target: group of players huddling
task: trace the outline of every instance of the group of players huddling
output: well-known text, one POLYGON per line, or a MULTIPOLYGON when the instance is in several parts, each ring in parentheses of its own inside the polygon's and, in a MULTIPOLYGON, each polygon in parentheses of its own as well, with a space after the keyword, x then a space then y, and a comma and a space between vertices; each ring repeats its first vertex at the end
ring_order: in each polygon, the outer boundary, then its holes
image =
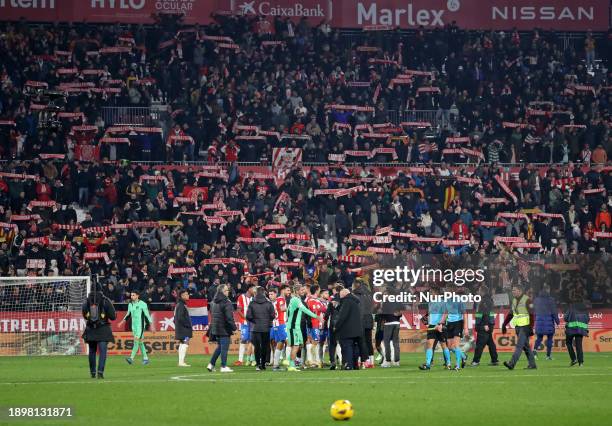
MULTIPOLYGON (((348 304, 346 296, 355 297, 340 284, 332 288, 332 294, 316 285, 298 285, 291 287, 283 284, 280 288, 270 287, 267 291, 267 300, 274 308, 269 317, 272 322, 268 338, 257 341, 253 346, 251 327, 257 319, 249 308, 256 298, 256 291, 264 301, 265 290, 261 287, 250 286, 246 292, 238 297, 238 314, 240 318, 240 350, 235 366, 248 365, 254 366, 260 371, 271 365, 275 371, 280 371, 282 366, 287 366, 287 371, 298 371, 299 367, 306 368, 323 368, 324 353, 329 349, 330 369, 336 369, 339 364, 344 369, 374 368, 373 346, 378 352, 377 359, 383 367, 399 366, 399 339, 387 338, 387 327, 399 327, 400 313, 395 305, 389 314, 378 305, 376 320, 375 346, 372 345, 372 331, 362 318, 373 316, 361 308, 358 316, 348 317, 357 322, 363 332, 355 341, 355 351, 342 361, 343 340, 338 338, 340 317, 345 317, 342 304, 348 304)), ((461 349, 461 339, 468 334, 467 308, 461 301, 429 302, 427 315, 421 319, 427 324, 426 345, 426 361, 418 367, 422 370, 430 370, 433 364, 436 346, 441 345, 445 369, 458 371, 466 366, 467 354, 461 349)), ((512 290, 511 309, 505 317, 501 330, 503 334, 507 334, 507 326, 512 323, 518 339, 511 360, 502 364, 512 371, 522 353, 526 354, 529 369, 536 369, 536 351, 532 350, 529 341, 531 335, 538 334, 537 347, 542 340, 544 333, 547 337, 547 359, 551 359, 552 337, 550 330, 543 332, 537 322, 543 319, 535 315, 530 294, 521 285, 515 285, 512 290)), ((496 315, 492 298, 487 287, 483 285, 479 290, 482 299, 475 309, 476 346, 470 367, 479 367, 483 350, 488 346, 491 359, 490 365, 499 366, 498 354, 493 335, 495 327, 496 315)), ((588 313, 582 304, 571 304, 564 316, 566 323, 566 341, 572 365, 583 365, 582 337, 588 332, 588 313)), ((555 312, 545 314, 558 323, 555 312)), ((434 288, 433 293, 441 291, 434 288)))
POLYGON ((281 365, 288 366, 287 371, 297 371, 299 366, 322 368, 330 321, 328 313, 328 307, 330 303, 330 294, 328 290, 322 290, 317 286, 295 286, 293 289, 287 285, 278 287, 270 287, 267 292, 267 296, 274 309, 274 316, 269 334, 269 342, 270 350, 263 353, 266 359, 264 363, 258 363, 256 359, 249 318, 249 306, 253 301, 257 287, 253 286, 248 287, 247 292, 240 295, 237 300, 237 312, 240 319, 240 342, 238 360, 233 364, 237 366, 248 365, 255 366, 259 370, 265 370, 267 364, 272 366, 275 371, 281 370, 281 365))

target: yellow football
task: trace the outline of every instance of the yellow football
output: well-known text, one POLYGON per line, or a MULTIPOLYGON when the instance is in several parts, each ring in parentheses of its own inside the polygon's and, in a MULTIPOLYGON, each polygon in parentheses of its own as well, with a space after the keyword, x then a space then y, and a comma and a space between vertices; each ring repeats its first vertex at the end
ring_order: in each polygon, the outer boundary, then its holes
POLYGON ((354 414, 354 410, 352 405, 350 401, 346 400, 337 400, 331 405, 330 412, 331 417, 336 420, 348 420, 352 418, 354 414))

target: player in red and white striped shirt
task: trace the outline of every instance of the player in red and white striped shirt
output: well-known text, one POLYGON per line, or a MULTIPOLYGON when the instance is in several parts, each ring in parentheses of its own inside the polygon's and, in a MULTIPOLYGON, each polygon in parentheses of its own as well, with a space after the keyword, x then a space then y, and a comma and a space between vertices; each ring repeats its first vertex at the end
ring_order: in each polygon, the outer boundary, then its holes
POLYGON ((237 301, 237 312, 240 319, 240 334, 239 359, 234 364, 235 366, 239 366, 243 365, 244 356, 246 352, 247 357, 246 366, 250 362, 254 367, 256 363, 254 357, 254 353, 250 335, 250 325, 246 318, 246 314, 253 297, 254 287, 253 285, 249 285, 246 292, 238 296, 237 301))
MULTIPOLYGON (((310 318, 310 326, 307 331, 308 337, 306 347, 307 358, 311 366, 322 367, 321 361, 319 354, 318 346, 320 339, 322 325, 319 318, 310 318)), ((319 300, 320 293, 320 289, 318 285, 312 285, 309 289, 310 294, 306 299, 306 305, 310 311, 314 313, 320 318, 326 310, 324 304, 319 300)))
MULTIPOLYGON (((268 290, 269 300, 273 303, 275 311, 275 319, 274 319, 270 334, 271 340, 271 347, 273 351, 273 366, 275 370, 280 368, 280 362, 287 338, 286 327, 286 323, 287 309, 285 297, 278 297, 278 288, 272 287, 268 290)), ((284 288, 281 288, 281 292, 284 292, 284 288)))
MULTIPOLYGON (((320 325, 320 338, 318 344, 318 358, 321 363, 324 358, 324 355, 326 351, 326 343, 328 336, 329 332, 328 325, 323 321, 320 325)), ((319 299, 322 304, 324 308, 324 312, 326 313, 329 302, 329 290, 325 289, 321 289, 319 299)))

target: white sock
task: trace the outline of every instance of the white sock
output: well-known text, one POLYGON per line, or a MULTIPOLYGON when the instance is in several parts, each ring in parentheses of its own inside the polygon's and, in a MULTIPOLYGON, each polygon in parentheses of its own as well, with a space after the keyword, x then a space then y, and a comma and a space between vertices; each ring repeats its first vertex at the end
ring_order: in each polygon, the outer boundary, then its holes
POLYGON ((338 359, 340 365, 342 365, 342 355, 341 348, 339 344, 337 344, 336 349, 336 355, 338 359))
POLYGON ((394 361, 395 348, 393 342, 390 342, 391 353, 389 359, 392 361, 394 361))
POLYGON ((385 346, 383 343, 381 346, 381 353, 384 359, 386 359, 386 353, 385 346))
POLYGON ((309 363, 313 361, 312 349, 313 345, 311 343, 307 343, 306 346, 306 353, 304 357, 304 358, 305 363, 308 359, 309 363))
POLYGON ((291 348, 288 344, 287 346, 286 349, 286 354, 285 358, 288 362, 291 358, 291 348))
POLYGON ((184 344, 179 344, 178 352, 179 356, 179 364, 183 364, 185 363, 185 359, 188 347, 188 345, 184 344))
POLYGON ((282 354, 283 351, 279 349, 275 349, 274 354, 274 361, 273 365, 274 367, 278 367, 280 363, 280 361, 282 354))
POLYGON ((375 356, 371 355, 368 357, 368 361, 372 364, 374 363, 374 357, 375 356))
POLYGON ((239 361, 242 362, 243 362, 244 356, 246 349, 246 344, 240 343, 239 350, 239 361))
POLYGON ((315 362, 318 364, 322 363, 321 362, 320 354, 319 349, 319 345, 317 344, 318 345, 314 345, 314 354, 315 362))

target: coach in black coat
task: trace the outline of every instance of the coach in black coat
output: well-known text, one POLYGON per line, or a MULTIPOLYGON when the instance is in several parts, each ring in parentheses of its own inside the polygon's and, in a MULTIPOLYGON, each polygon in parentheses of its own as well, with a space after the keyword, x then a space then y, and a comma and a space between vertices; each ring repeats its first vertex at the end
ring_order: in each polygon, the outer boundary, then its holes
POLYGON ((359 369, 358 359, 360 354, 360 339, 363 332, 360 303, 359 299, 355 296, 347 289, 340 290, 340 302, 338 314, 335 320, 334 327, 335 334, 341 345, 345 369, 359 369))
POLYGON ((251 330, 254 332, 269 332, 275 317, 275 310, 273 304, 265 297, 265 289, 262 287, 257 287, 256 294, 253 301, 249 304, 246 315, 246 319, 251 323, 251 330))
POLYGON ((265 289, 262 287, 257 287, 254 299, 249 305, 246 314, 246 318, 251 324, 252 337, 257 365, 259 370, 266 370, 265 364, 270 348, 270 329, 275 316, 275 310, 273 304, 265 297, 265 289))

